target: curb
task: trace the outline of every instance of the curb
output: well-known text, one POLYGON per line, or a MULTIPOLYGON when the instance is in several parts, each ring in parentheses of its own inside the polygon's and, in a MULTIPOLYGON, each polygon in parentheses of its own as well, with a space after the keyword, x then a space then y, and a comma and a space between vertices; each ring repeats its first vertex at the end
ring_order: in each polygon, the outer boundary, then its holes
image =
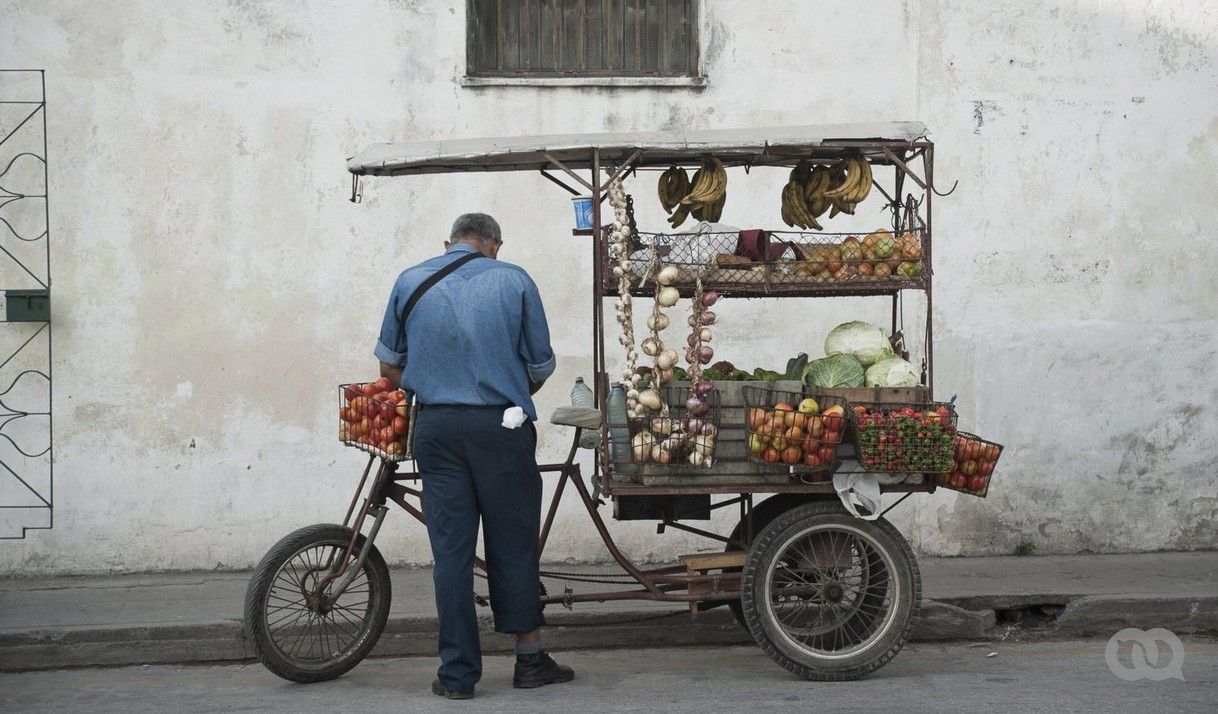
MULTIPOLYGON (((1109 635, 1125 627, 1165 627, 1178 634, 1218 633, 1218 597, 1061 596, 1052 598, 975 597, 950 601, 925 600, 910 639, 919 641, 982 640, 1006 638, 1016 629, 1039 636, 1074 638, 1109 635)), ((242 632, 239 619, 209 624, 67 630, 37 630, 0 634, 0 671, 24 671, 72 667, 253 661, 253 653, 242 632)), ((555 612, 549 616, 545 635, 549 649, 634 648, 749 644, 753 640, 723 607, 690 617, 686 609, 657 613, 655 609, 593 613, 555 612)), ((435 617, 391 617, 371 656, 395 657, 435 655, 435 617)), ((511 652, 510 638, 492 633, 489 616, 482 618, 483 650, 487 654, 511 652)))

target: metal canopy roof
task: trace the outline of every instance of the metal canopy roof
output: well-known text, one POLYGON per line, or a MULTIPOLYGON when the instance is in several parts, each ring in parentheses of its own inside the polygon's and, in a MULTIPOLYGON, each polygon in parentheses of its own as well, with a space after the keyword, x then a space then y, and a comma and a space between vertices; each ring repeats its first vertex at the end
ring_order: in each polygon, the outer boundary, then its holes
POLYGON ((552 166, 555 159, 571 169, 590 168, 593 148, 599 150, 602 165, 623 161, 637 150, 644 152, 637 163, 644 166, 694 161, 702 154, 711 153, 728 164, 757 163, 803 157, 823 149, 827 155, 855 144, 906 144, 926 138, 926 126, 920 122, 838 124, 739 129, 542 135, 495 138, 459 139, 374 144, 348 160, 348 169, 352 174, 385 176, 472 171, 535 170, 552 166))

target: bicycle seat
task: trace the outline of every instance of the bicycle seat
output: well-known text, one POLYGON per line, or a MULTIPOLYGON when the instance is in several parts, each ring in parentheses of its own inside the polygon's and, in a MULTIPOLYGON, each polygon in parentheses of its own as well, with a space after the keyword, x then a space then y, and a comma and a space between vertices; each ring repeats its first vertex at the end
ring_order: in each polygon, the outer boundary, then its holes
POLYGON ((554 410, 549 421, 553 424, 589 429, 599 429, 603 419, 601 411, 594 408, 567 406, 561 406, 554 410))

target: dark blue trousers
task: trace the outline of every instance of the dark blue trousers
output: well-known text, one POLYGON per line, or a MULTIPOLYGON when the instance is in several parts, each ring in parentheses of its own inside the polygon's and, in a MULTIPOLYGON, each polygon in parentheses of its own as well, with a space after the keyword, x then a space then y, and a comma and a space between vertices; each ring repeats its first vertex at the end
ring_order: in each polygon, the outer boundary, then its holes
POLYGON ((471 691, 481 676, 482 668, 478 626, 474 600, 473 568, 480 519, 495 631, 516 634, 530 632, 544 624, 539 599, 539 538, 542 486, 535 455, 536 431, 531 421, 514 430, 501 427, 503 408, 424 407, 420 411, 414 439, 415 452, 423 483, 424 509, 434 562, 433 575, 439 624, 440 681, 452 691, 471 691))

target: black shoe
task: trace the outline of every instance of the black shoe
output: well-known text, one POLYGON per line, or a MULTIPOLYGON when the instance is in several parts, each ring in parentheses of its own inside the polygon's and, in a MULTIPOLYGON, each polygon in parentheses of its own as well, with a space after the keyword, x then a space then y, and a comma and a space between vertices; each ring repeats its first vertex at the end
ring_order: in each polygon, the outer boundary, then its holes
POLYGON ((433 694, 446 697, 447 699, 458 700, 472 699, 474 696, 474 691, 463 692, 450 690, 445 687, 438 678, 432 682, 432 690, 433 694))
POLYGON ((564 683, 573 680, 575 675, 572 668, 557 664, 548 653, 542 651, 535 654, 518 654, 515 666, 513 686, 517 688, 535 688, 549 684, 564 683))

